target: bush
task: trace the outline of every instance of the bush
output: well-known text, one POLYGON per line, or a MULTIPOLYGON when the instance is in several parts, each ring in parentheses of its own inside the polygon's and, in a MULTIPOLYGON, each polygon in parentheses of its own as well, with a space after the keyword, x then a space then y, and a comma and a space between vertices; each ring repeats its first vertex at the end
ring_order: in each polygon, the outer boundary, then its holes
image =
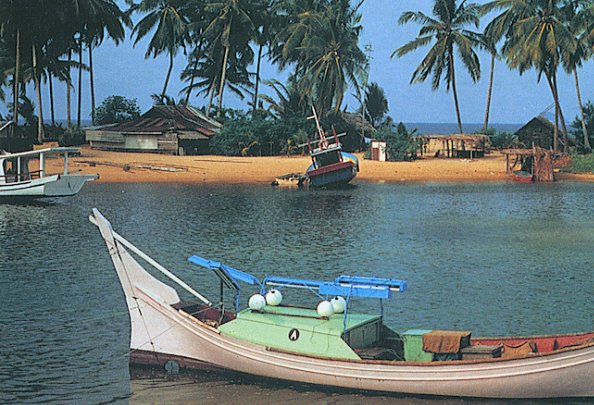
POLYGON ((516 136, 509 132, 495 132, 495 134, 491 136, 490 140, 492 147, 501 149, 504 148, 509 148, 520 147, 519 142, 516 136))
POLYGON ((403 123, 399 123, 395 131, 391 128, 381 128, 376 134, 376 139, 386 141, 386 153, 388 161, 409 161, 416 158, 416 147, 414 139, 413 139, 403 123))
POLYGON ((560 169, 562 172, 573 173, 590 173, 594 174, 594 154, 581 155, 573 154, 571 157, 571 163, 567 166, 560 169))
POLYGON ((236 119, 226 121, 222 130, 211 138, 210 143, 211 151, 216 154, 221 154, 229 156, 269 156, 281 154, 292 153, 296 151, 295 145, 304 142, 306 130, 308 123, 305 119, 298 117, 286 117, 282 119, 276 119, 259 117, 253 118, 243 116, 236 119))
POLYGON ((140 116, 140 109, 138 106, 136 98, 131 100, 122 96, 112 95, 104 100, 96 110, 94 120, 94 124, 101 125, 124 122, 132 120, 140 116))
POLYGON ((82 130, 74 127, 70 127, 63 132, 58 138, 58 142, 59 146, 66 147, 73 146, 77 146, 81 145, 85 143, 85 132, 82 130))

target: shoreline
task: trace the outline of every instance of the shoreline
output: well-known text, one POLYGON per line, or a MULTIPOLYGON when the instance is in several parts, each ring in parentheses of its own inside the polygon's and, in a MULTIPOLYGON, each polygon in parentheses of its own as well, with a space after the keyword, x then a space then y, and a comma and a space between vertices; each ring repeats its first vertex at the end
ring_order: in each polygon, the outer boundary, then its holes
MULTIPOLYGON (((84 174, 99 174, 101 183, 162 183, 167 182, 193 184, 255 184, 270 185, 277 176, 289 173, 304 173, 311 162, 309 156, 239 157, 231 157, 212 155, 179 156, 149 153, 116 152, 91 149, 89 146, 82 146, 81 156, 69 158, 69 171, 84 174)), ((357 153, 361 169, 353 183, 416 183, 439 182, 449 183, 456 182, 464 183, 475 182, 499 182, 512 181, 512 176, 505 173, 505 157, 498 152, 493 152, 480 159, 451 159, 430 157, 409 162, 384 162, 364 160, 362 153, 357 153)), ((557 180, 562 181, 594 182, 594 174, 555 173, 557 180)), ((47 166, 50 171, 59 172, 62 164, 62 159, 50 159, 47 166)))

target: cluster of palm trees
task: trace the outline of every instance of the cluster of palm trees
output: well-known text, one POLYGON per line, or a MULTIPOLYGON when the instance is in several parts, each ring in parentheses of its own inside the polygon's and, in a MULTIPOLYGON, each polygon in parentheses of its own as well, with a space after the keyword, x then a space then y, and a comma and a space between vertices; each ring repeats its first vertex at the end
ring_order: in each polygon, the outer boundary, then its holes
POLYGON ((125 34, 124 26, 132 26, 129 17, 111 0, 29 0, 25 2, 17 0, 1 0, 0 5, 0 86, 12 88, 12 119, 18 125, 20 107, 31 103, 26 94, 28 84, 33 82, 37 103, 37 132, 39 141, 43 141, 43 105, 41 95, 41 87, 44 82, 49 86, 52 125, 55 124, 54 107, 53 80, 56 79, 67 84, 67 118, 69 126, 71 121, 70 98, 73 85, 70 73, 71 69, 79 69, 78 114, 77 122, 80 127, 81 115, 81 70, 88 70, 91 83, 92 109, 95 110, 92 55, 93 48, 99 46, 107 36, 116 42, 123 41, 125 34), (88 50, 89 64, 83 63, 83 50, 88 50), (78 53, 78 62, 72 58, 78 53))
POLYGON ((144 0, 132 6, 130 11, 144 13, 143 17, 133 30, 137 42, 146 35, 153 33, 146 56, 156 56, 162 53, 168 54, 170 62, 161 97, 165 98, 175 55, 179 50, 188 55, 188 63, 181 76, 187 85, 183 90, 186 104, 193 93, 207 97, 206 111, 210 114, 214 100, 218 100, 217 113, 222 113, 224 92, 226 87, 242 98, 251 94, 251 107, 255 110, 259 107, 260 69, 262 60, 265 56, 281 69, 291 69, 290 91, 297 91, 302 106, 313 103, 319 111, 327 112, 340 109, 345 93, 350 86, 359 91, 367 66, 367 58, 358 43, 361 30, 359 9, 362 2, 353 7, 349 0, 144 0), (255 61, 256 73, 248 71, 255 61))
MULTIPOLYGON (((312 102, 322 112, 339 111, 347 88, 360 89, 367 67, 367 58, 358 43, 361 30, 359 9, 362 3, 352 6, 348 0, 126 0, 127 10, 121 9, 115 0, 2 0, 0 4, 0 89, 12 88, 12 117, 18 124, 19 106, 26 98, 27 84, 34 83, 37 101, 39 141, 43 139, 43 106, 40 89, 43 84, 48 84, 53 124, 53 79, 64 82, 68 88, 66 100, 68 125, 71 125, 71 90, 75 85, 71 79, 71 69, 78 69, 78 127, 81 119, 82 70, 88 71, 91 91, 91 115, 95 113, 92 52, 106 37, 118 43, 125 39, 125 28, 129 26, 135 46, 145 36, 149 39, 145 57, 168 55, 169 61, 162 92, 157 97, 163 102, 174 99, 167 93, 176 53, 187 55, 188 63, 181 76, 187 85, 182 91, 185 104, 193 94, 208 98, 207 113, 212 112, 214 100, 218 100, 218 113, 222 112, 224 92, 226 88, 244 98, 247 94, 252 97, 250 104, 255 111, 259 106, 260 69, 262 58, 267 57, 281 69, 291 69, 290 90, 299 93, 299 104, 305 108, 312 102), (257 66, 255 74, 249 70, 255 61, 257 66), (132 16, 138 16, 136 25, 132 24, 132 16), (86 52, 88 60, 82 60, 86 52)), ((0 92, 0 100, 6 93, 0 92)))
POLYGON ((578 104, 581 112, 584 149, 591 150, 586 129, 578 78, 578 68, 594 54, 594 0, 494 0, 482 5, 456 0, 434 0, 433 16, 420 12, 404 12, 398 21, 402 24, 414 22, 422 25, 417 38, 397 49, 392 56, 403 56, 421 47, 432 45, 413 75, 410 83, 425 81, 431 74, 433 88, 438 89, 443 78, 448 90, 452 88, 459 130, 463 131, 457 94, 455 61, 460 60, 475 82, 479 80, 481 71, 477 50, 484 50, 491 54, 491 71, 484 127, 488 126, 491 93, 495 58, 502 57, 510 68, 518 70, 520 74, 532 69, 536 70, 539 82, 544 76, 551 91, 555 107, 555 122, 554 149, 559 150, 558 129, 560 120, 563 136, 563 149, 567 151, 568 145, 566 123, 559 100, 557 77, 559 70, 563 69, 575 77, 578 104), (490 13, 497 14, 486 26, 483 32, 472 31, 467 28, 479 29, 480 18, 490 13))

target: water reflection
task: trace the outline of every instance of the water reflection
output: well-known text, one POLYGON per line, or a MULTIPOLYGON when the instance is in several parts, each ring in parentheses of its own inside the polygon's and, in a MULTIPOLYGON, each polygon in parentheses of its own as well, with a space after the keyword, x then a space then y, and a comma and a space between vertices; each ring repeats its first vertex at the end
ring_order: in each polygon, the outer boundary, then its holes
MULTIPOLYGON (((591 330, 594 320, 591 295, 594 234, 594 184, 557 184, 545 187, 518 187, 506 184, 361 185, 351 189, 306 191, 264 187, 223 187, 179 185, 115 185, 91 184, 73 198, 33 204, 0 204, 0 354, 0 402, 116 402, 133 393, 132 401, 214 403, 217 398, 245 402, 382 403, 422 401, 415 398, 294 387, 290 384, 228 379, 220 376, 208 382, 148 380, 130 383, 127 362, 129 324, 123 294, 100 236, 87 219, 92 207, 98 207, 111 220, 117 231, 210 298, 218 295, 218 283, 210 273, 189 264, 185 259, 192 254, 213 258, 263 278, 267 274, 308 278, 332 279, 341 273, 402 278, 409 281, 409 290, 386 305, 386 321, 397 330, 432 328, 472 330, 474 335, 534 334, 591 330)), ((299 304, 315 306, 317 297, 288 295, 286 299, 299 304)), ((377 302, 357 301, 359 309, 379 312, 377 302)), ((251 292, 247 290, 241 295, 246 301, 251 292)))

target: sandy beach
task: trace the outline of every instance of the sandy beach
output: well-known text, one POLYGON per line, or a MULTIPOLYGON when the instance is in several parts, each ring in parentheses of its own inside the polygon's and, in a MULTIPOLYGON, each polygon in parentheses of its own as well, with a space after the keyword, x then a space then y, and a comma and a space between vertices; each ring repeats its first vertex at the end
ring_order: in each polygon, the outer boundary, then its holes
MULTIPOLYGON (((81 156, 70 159, 69 170, 87 174, 100 174, 100 182, 120 183, 163 182, 226 184, 269 184, 279 175, 295 172, 303 173, 311 162, 308 156, 244 157, 230 157, 209 155, 191 156, 177 156, 149 153, 127 153, 95 150, 85 145, 81 150, 81 156)), ((354 182, 390 183, 401 182, 481 182, 504 181, 512 179, 505 172, 505 157, 496 151, 480 159, 453 159, 427 158, 409 162, 384 162, 365 160, 362 154, 357 154, 360 161, 360 172, 354 182)), ((594 181, 594 174, 578 175, 556 173, 557 180, 594 181)), ((48 167, 51 171, 60 172, 62 164, 61 159, 51 159, 48 163, 48 167)))

